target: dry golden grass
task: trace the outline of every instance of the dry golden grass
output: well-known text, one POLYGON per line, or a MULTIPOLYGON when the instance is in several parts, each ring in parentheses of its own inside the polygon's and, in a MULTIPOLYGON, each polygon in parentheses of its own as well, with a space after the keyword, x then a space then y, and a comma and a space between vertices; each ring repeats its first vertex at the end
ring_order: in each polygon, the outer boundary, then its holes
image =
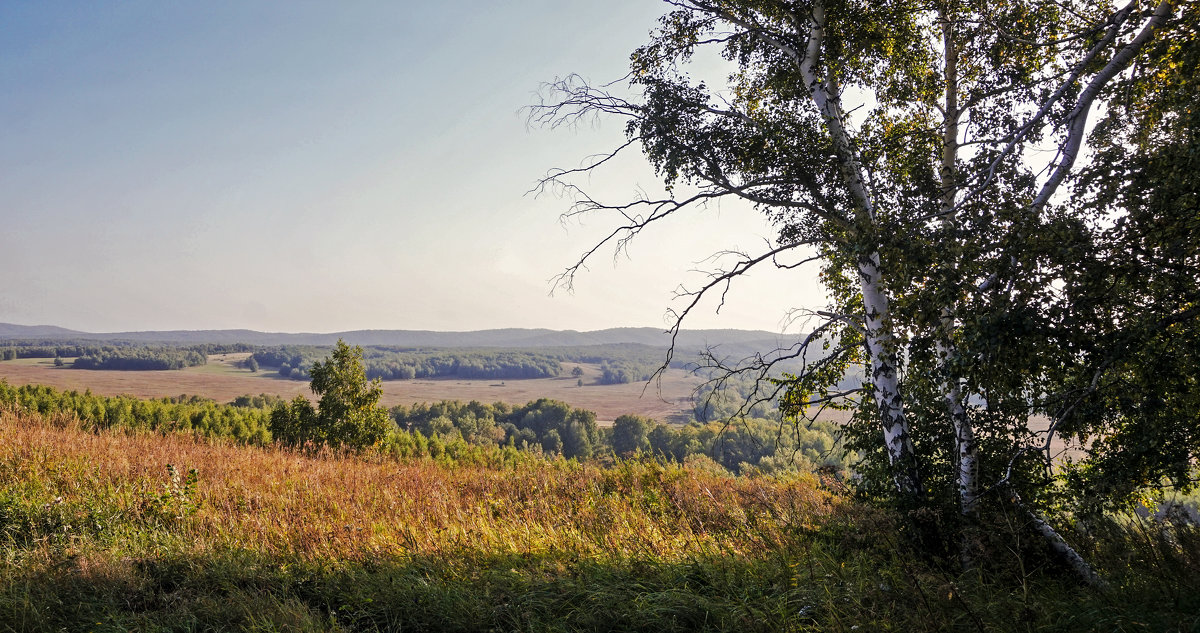
POLYGON ((895 516, 824 493, 810 477, 787 480, 724 477, 699 470, 628 462, 609 468, 529 458, 494 467, 320 455, 235 446, 181 435, 81 431, 70 417, 41 418, 0 411, 0 630, 42 631, 85 630, 443 631, 678 631, 1011 630, 1015 621, 1024 630, 1196 630, 1199 534, 1193 529, 1114 532, 1095 550, 1122 599, 1087 591, 1057 575, 1043 557, 1012 563, 1016 549, 962 575, 928 562, 897 534, 895 516), (167 465, 199 471, 198 488, 167 480, 167 465))
POLYGON ((466 551, 524 555, 551 551, 595 559, 672 559, 700 553, 755 554, 784 538, 784 531, 819 521, 835 509, 836 501, 807 477, 788 481, 726 477, 680 468, 635 463, 612 468, 531 459, 517 467, 449 466, 427 460, 407 462, 327 454, 311 456, 283 450, 250 448, 178 435, 81 432, 65 419, 54 423, 5 412, 0 419, 0 488, 24 487, 27 501, 60 504, 81 525, 101 513, 140 531, 166 531, 188 542, 198 552, 243 549, 315 559, 351 560, 412 555, 445 556, 466 551), (197 469, 200 486, 190 498, 167 480, 168 463, 182 473, 197 469), (183 512, 194 501, 195 513, 183 512))

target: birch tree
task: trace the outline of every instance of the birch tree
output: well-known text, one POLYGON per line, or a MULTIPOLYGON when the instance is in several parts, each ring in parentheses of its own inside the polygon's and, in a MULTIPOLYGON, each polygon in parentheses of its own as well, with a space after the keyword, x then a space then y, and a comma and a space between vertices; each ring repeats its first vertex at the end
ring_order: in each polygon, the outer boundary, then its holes
POLYGON ((1099 582, 1037 510, 1049 507, 1041 491, 1052 488, 1052 427, 1040 434, 1028 424, 1063 387, 1052 366, 1077 358, 1047 317, 1063 304, 1065 256, 1053 252, 1052 235, 1093 236, 1093 229, 1071 215, 1061 190, 1084 158, 1089 118, 1150 43, 1181 21, 1179 2, 1134 0, 1118 6, 1093 2, 947 0, 940 2, 829 0, 667 0, 670 10, 645 45, 634 51, 624 85, 593 86, 574 76, 550 84, 531 119, 552 126, 595 116, 624 118, 627 142, 576 169, 551 171, 540 185, 575 198, 567 215, 608 212, 619 221, 605 239, 591 248, 557 280, 568 288, 585 263, 607 247, 620 248, 663 218, 724 199, 739 199, 771 219, 778 233, 761 253, 741 252, 698 287, 684 291, 672 330, 673 334, 707 295, 720 294, 754 266, 817 267, 833 302, 813 315, 812 332, 798 345, 730 364, 711 356, 712 367, 728 376, 756 376, 759 399, 780 397, 785 413, 798 421, 827 405, 852 407, 851 445, 866 457, 859 470, 905 509, 953 506, 969 525, 986 496, 1017 504, 1084 577, 1099 582), (664 181, 668 196, 611 201, 591 197, 576 177, 603 167, 621 152, 640 150, 664 181), (689 75, 690 63, 707 49, 716 49, 730 69, 722 81, 704 82, 689 75), (804 371, 779 378, 775 368, 784 360, 802 360, 804 371), (838 388, 856 366, 864 376, 861 389, 838 388))

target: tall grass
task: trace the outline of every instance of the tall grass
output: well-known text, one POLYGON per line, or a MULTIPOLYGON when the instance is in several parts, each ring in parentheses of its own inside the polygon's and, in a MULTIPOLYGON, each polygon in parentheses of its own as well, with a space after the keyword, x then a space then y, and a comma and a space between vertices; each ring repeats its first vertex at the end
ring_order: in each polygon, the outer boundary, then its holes
POLYGON ((402 461, 327 453, 312 455, 183 435, 81 428, 72 418, 0 412, 0 630, 531 630, 535 631, 1072 630, 1186 630, 1197 627, 1199 562, 1196 531, 1147 524, 1111 526, 1111 534, 1094 535, 1094 549, 1123 600, 1079 589, 1029 551, 1013 551, 1013 563, 999 562, 1005 573, 967 572, 907 553, 890 516, 829 491, 812 476, 735 478, 707 470, 643 462, 620 462, 612 467, 531 458, 450 465, 427 458, 402 461))

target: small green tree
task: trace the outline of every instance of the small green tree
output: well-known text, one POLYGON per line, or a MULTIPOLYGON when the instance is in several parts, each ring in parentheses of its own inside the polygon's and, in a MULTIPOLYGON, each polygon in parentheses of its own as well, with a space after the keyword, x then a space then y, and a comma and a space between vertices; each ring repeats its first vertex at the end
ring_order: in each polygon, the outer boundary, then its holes
POLYGON ((612 428, 611 442, 614 453, 618 455, 626 455, 641 451, 646 452, 650 450, 649 432, 655 428, 655 421, 636 415, 622 415, 616 419, 612 428))
POLYGON ((289 403, 281 403, 276 405, 272 412, 268 426, 274 439, 289 446, 300 446, 310 442, 315 446, 323 445, 326 441, 324 431, 318 419, 317 411, 303 395, 298 395, 289 403))
POLYGON ((542 447, 545 452, 549 454, 562 454, 564 451, 564 443, 558 431, 554 429, 549 429, 544 435, 541 441, 542 447))
POLYGON ((326 445, 361 450, 374 445, 385 437, 392 423, 385 408, 378 404, 382 392, 378 380, 368 382, 363 364, 363 352, 361 347, 352 347, 339 340, 332 355, 312 365, 310 388, 320 399, 316 411, 304 397, 298 396, 289 406, 278 405, 272 414, 270 424, 272 434, 280 441, 293 446, 309 444, 316 446, 326 445))

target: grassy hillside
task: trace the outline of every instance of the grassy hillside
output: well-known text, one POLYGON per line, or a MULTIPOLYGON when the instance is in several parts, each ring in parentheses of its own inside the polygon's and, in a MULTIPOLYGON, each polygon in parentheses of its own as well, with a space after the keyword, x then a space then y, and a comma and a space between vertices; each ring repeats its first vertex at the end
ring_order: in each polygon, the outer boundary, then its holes
POLYGON ((913 559, 900 544, 889 516, 822 487, 814 477, 734 478, 699 468, 623 462, 609 468, 529 457, 489 460, 486 453, 470 464, 314 455, 235 445, 178 434, 83 431, 72 418, 0 412, 0 630, 497 630, 788 631, 815 630, 1186 630, 1197 626, 1199 562, 1196 532, 1127 529, 1096 540, 1093 550, 1122 600, 1077 588, 1034 552, 1012 552, 998 568, 963 574, 946 562, 913 559))

